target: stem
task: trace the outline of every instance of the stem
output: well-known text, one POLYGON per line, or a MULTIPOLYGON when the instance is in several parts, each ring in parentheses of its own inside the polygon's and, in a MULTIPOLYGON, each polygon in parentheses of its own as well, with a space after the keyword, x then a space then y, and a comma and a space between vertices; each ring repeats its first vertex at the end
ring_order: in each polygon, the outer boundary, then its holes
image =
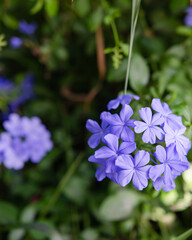
POLYGON ((114 19, 113 21, 112 19, 111 24, 112 29, 115 42, 116 46, 119 46, 119 38, 116 25, 114 19))
POLYGON ((54 193, 50 199, 50 200, 46 206, 45 207, 40 214, 40 218, 41 218, 45 217, 50 210, 53 205, 55 205, 55 204, 63 189, 66 184, 71 177, 74 173, 83 157, 83 153, 79 154, 67 172, 60 181, 54 193))
POLYGON ((136 26, 139 12, 140 4, 141 0, 132 0, 132 15, 131 22, 130 39, 130 45, 128 57, 128 61, 127 68, 126 77, 125 81, 124 94, 126 94, 128 85, 128 81, 130 69, 131 57, 132 53, 133 43, 134 39, 135 31, 136 26))

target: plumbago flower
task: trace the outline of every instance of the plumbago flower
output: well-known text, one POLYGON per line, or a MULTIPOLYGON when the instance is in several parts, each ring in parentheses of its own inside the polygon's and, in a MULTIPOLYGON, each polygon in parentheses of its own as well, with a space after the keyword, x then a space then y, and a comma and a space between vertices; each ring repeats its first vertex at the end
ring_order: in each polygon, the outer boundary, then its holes
POLYGON ((35 22, 27 23, 27 21, 25 20, 21 20, 19 23, 19 30, 20 32, 29 36, 33 35, 35 32, 37 28, 37 23, 35 22))
POLYGON ((31 119, 27 117, 20 117, 16 114, 11 114, 8 120, 4 121, 3 125, 6 131, 0 134, 0 148, 1 162, 5 167, 15 169, 17 170, 22 168, 24 165, 24 163, 30 159, 33 163, 37 163, 51 150, 53 145, 51 140, 49 131, 47 130, 38 117, 32 117, 31 119))
POLYGON ((8 118, 9 114, 17 111, 19 107, 25 103, 33 98, 35 94, 34 93, 34 74, 32 73, 27 73, 24 77, 20 85, 16 85, 10 80, 2 76, 0 76, 0 96, 4 103, 5 103, 4 106, 5 107, 0 110, 0 120, 5 120, 8 118))
POLYGON ((131 99, 139 100, 138 96, 128 94, 124 96, 119 96, 108 103, 108 110, 118 108, 121 103, 122 106, 121 111, 113 114, 106 111, 101 113, 101 128, 95 120, 87 119, 86 127, 92 134, 88 141, 90 148, 95 148, 100 144, 105 145, 98 148, 92 156, 89 157, 89 161, 99 165, 95 175, 98 181, 108 178, 114 182, 124 187, 131 182, 136 189, 142 190, 148 186, 148 182, 152 179, 154 188, 158 191, 162 188, 163 191, 169 191, 175 188, 174 179, 178 177, 183 172, 189 168, 189 162, 186 156, 191 147, 191 143, 188 138, 183 135, 187 129, 182 122, 182 118, 172 113, 167 103, 161 103, 160 99, 153 98, 151 105, 152 109, 148 107, 144 107, 139 110, 139 116, 143 121, 133 119, 134 112, 130 105, 131 99), (147 142, 148 144, 144 150, 138 149, 136 144, 141 145, 135 142, 135 134, 142 134, 143 148, 147 142), (149 148, 149 143, 151 144, 150 152, 145 151, 149 148))

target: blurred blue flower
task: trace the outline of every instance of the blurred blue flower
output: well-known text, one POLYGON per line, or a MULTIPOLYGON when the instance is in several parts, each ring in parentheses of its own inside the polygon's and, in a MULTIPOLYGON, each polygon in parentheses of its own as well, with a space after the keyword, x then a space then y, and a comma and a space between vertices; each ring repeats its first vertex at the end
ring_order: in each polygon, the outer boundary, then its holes
POLYGON ((4 77, 0 75, 0 92, 6 92, 6 93, 13 90, 14 89, 14 85, 11 81, 4 77))
POLYGON ((10 114, 9 119, 2 124, 7 132, 3 132, 0 136, 0 144, 1 160, 4 165, 8 168, 19 169, 23 167, 25 162, 30 159, 33 163, 39 162, 46 154, 46 153, 52 149, 53 145, 49 131, 46 128, 41 122, 41 120, 37 117, 32 117, 31 119, 27 117, 21 117, 17 114, 10 114))
POLYGON ((30 36, 34 34, 37 28, 37 23, 35 22, 27 23, 27 21, 23 20, 22 19, 19 23, 19 31, 22 33, 30 36))
POLYGON ((11 48, 16 49, 22 46, 23 42, 23 40, 21 38, 14 36, 12 37, 11 37, 9 42, 11 47, 11 48))
POLYGON ((24 78, 20 85, 16 85, 12 82, 4 77, 0 76, 0 94, 6 103, 7 107, 3 110, 2 108, 0 111, 0 120, 5 120, 8 118, 9 114, 17 111, 19 107, 25 103, 27 101, 33 98, 34 96, 34 76, 32 73, 28 73, 24 78))
POLYGON ((11 112, 17 111, 16 110, 16 109, 27 101, 33 98, 34 96, 34 75, 32 73, 28 73, 24 78, 20 86, 19 87, 19 91, 18 95, 9 105, 11 112))
POLYGON ((184 24, 187 26, 192 27, 192 6, 189 7, 185 10, 186 14, 185 18, 184 19, 184 24))

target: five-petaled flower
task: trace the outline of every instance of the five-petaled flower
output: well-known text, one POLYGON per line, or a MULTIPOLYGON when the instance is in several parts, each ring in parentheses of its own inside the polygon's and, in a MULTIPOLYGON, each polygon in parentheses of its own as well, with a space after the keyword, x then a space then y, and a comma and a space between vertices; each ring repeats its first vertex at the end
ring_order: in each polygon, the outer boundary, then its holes
POLYGON ((149 176, 153 181, 153 185, 155 189, 159 191, 162 186, 163 186, 162 190, 167 191, 169 191, 175 188, 175 186, 174 179, 183 172, 187 170, 189 167, 189 162, 185 162, 181 161, 175 156, 173 150, 172 152, 172 148, 168 147, 165 149, 161 146, 160 145, 156 147, 156 151, 154 155, 156 159, 161 163, 154 166, 152 166, 149 172, 149 176))
POLYGON ((120 185, 125 186, 132 180, 133 185, 139 190, 142 190, 147 187, 148 183, 148 172, 151 167, 151 165, 147 165, 150 160, 150 156, 148 152, 142 150, 137 152, 134 158, 130 155, 122 155, 117 159, 116 164, 121 170, 119 170, 118 175, 118 181, 120 185))
POLYGON ((155 144, 156 140, 156 136, 159 140, 162 140, 164 136, 164 134, 163 130, 159 127, 157 126, 162 124, 163 120, 159 115, 155 114, 152 117, 152 112, 150 108, 149 107, 143 108, 140 111, 139 109, 139 113, 140 117, 146 122, 138 121, 134 121, 135 127, 134 129, 136 133, 139 133, 144 132, 142 136, 142 138, 143 142, 148 143, 155 144))

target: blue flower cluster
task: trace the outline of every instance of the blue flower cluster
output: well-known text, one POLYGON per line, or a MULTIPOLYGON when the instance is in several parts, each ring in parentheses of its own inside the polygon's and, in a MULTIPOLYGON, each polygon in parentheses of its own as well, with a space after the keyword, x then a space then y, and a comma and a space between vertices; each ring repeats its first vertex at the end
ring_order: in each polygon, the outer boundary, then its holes
POLYGON ((29 74, 26 74, 23 80, 20 85, 16 85, 10 80, 2 76, 0 76, 0 97, 5 101, 7 105, 7 109, 0 111, 0 118, 6 119, 9 114, 10 113, 15 112, 18 108, 20 106, 26 102, 34 97, 34 75, 31 73, 27 73, 29 74))
POLYGON ((139 109, 139 115, 142 121, 131 119, 134 112, 129 104, 132 99, 139 100, 138 96, 128 94, 123 96, 119 96, 108 103, 108 110, 117 109, 121 103, 122 107, 119 114, 113 114, 108 111, 102 112, 100 117, 101 121, 101 126, 95 121, 91 119, 87 120, 86 127, 92 134, 88 141, 89 147, 96 148, 101 142, 105 145, 96 150, 94 155, 89 157, 89 161, 101 165, 97 167, 96 175, 97 181, 101 181, 106 177, 118 184, 124 187, 132 181, 135 188, 142 190, 148 186, 148 180, 152 179, 154 188, 158 191, 162 188, 163 191, 169 191, 175 188, 175 184, 174 179, 190 167, 186 155, 191 147, 191 143, 188 138, 183 135, 187 129, 182 123, 182 118, 172 113, 167 103, 161 103, 160 99, 152 99, 151 108, 147 107, 139 109), (135 134, 142 133, 142 142, 152 144, 150 152, 137 148, 135 140, 135 134))
POLYGON ((51 140, 49 131, 47 130, 38 117, 32 117, 31 119, 27 117, 21 117, 16 114, 10 114, 9 119, 3 123, 3 125, 6 131, 0 134, 0 163, 4 164, 5 167, 11 169, 15 169, 17 170, 23 168, 25 162, 30 159, 33 163, 37 163, 44 157, 47 152, 51 150, 53 145, 51 140))
MULTIPOLYGON (((20 33, 24 34, 30 37, 33 36, 37 28, 37 23, 35 22, 27 23, 27 21, 23 20, 22 19, 19 23, 18 29, 20 33)), ((11 37, 9 42, 11 47, 11 48, 16 49, 22 46, 23 44, 23 39, 17 36, 12 36, 14 37, 11 37)))

